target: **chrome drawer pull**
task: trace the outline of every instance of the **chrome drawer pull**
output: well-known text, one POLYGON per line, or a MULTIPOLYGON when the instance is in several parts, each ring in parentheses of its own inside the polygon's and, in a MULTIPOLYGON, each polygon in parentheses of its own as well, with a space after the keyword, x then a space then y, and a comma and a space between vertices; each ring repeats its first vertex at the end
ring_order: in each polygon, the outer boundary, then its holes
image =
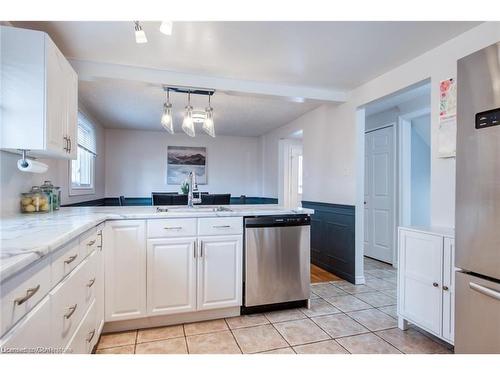
POLYGON ((64 316, 67 320, 68 319, 73 315, 76 310, 77 306, 77 304, 73 304, 75 305, 69 307, 68 309, 68 313, 64 314, 64 316))
POLYGON ((66 264, 69 264, 73 262, 78 256, 77 254, 71 256, 63 262, 66 264))
POLYGON ((95 335, 95 331, 97 330, 93 329, 90 333, 89 331, 89 334, 86 340, 90 343, 94 337, 95 335))
POLYGON ((480 293, 500 301, 500 292, 490 288, 471 282, 469 282, 469 287, 474 290, 480 293))
POLYGON ((95 244, 96 240, 93 240, 89 242, 88 241, 87 246, 91 246, 95 244))
POLYGON ((39 284, 35 287, 27 289, 26 294, 24 297, 21 297, 14 300, 14 301, 18 306, 24 303, 32 297, 40 288, 40 284, 39 284))
POLYGON ((180 230, 184 228, 180 226, 179 226, 175 227, 164 227, 165 230, 180 230))
POLYGON ((86 286, 90 288, 95 282, 95 278, 93 278, 90 280, 89 281, 86 286))
POLYGON ((228 225, 214 225, 213 228, 229 228, 232 226, 228 225))

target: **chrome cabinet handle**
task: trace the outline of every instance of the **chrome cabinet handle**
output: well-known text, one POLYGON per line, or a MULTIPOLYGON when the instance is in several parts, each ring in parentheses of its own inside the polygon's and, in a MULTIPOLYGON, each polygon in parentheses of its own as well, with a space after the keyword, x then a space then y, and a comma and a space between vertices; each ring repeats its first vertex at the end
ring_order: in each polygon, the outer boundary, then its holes
POLYGON ((480 293, 500 301, 500 291, 495 290, 473 282, 469 282, 469 287, 474 290, 480 293))
POLYGON ((65 318, 68 319, 73 315, 76 310, 77 306, 77 304, 73 304, 75 305, 69 307, 68 310, 69 311, 65 314, 64 315, 65 318))
POLYGON ((86 340, 90 343, 94 337, 95 335, 95 331, 97 330, 93 329, 94 330, 90 331, 88 336, 86 340))
POLYGON ((203 242, 200 242, 200 257, 201 257, 205 256, 203 254, 203 242))
POLYGON ((91 246, 95 244, 96 240, 93 240, 89 242, 88 241, 87 246, 91 246))
POLYGON ((184 227, 178 226, 176 227, 164 227, 165 230, 180 230, 184 227))
POLYGON ((73 262, 78 256, 77 254, 71 256, 63 262, 66 264, 69 264, 73 262))
POLYGON ((229 228, 232 226, 228 225, 214 225, 213 228, 229 228))
POLYGON ((14 301, 18 306, 21 305, 31 298, 40 288, 40 284, 39 284, 35 287, 27 289, 25 296, 15 299, 14 301))
POLYGON ((67 153, 68 151, 68 138, 69 137, 65 136, 63 138, 65 142, 65 146, 64 149, 67 153))
POLYGON ((436 282, 432 282, 434 283, 432 284, 434 287, 438 287, 440 285, 436 282))
POLYGON ((193 245, 194 250, 193 252, 194 258, 196 258, 197 252, 197 242, 195 241, 194 243, 194 247, 193 245))
POLYGON ((442 289, 446 291, 450 290, 449 289, 447 286, 443 286, 442 289))
POLYGON ((68 149, 68 153, 71 153, 72 146, 72 142, 70 137, 68 137, 68 146, 69 144, 68 149))
POLYGON ((92 287, 95 282, 95 278, 91 278, 93 279, 90 279, 88 283, 85 285, 90 288, 91 287, 92 287))

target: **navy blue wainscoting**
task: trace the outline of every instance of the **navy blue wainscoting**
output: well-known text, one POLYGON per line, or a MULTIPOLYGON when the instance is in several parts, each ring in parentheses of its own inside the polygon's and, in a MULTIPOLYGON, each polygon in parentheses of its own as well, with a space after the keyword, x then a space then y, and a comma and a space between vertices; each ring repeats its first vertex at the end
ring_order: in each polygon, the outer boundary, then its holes
MULTIPOLYGON (((278 204, 278 198, 256 197, 252 197, 243 196, 239 197, 230 197, 230 204, 278 204)), ((64 205, 61 206, 65 207, 92 206, 119 206, 119 197, 107 197, 109 198, 104 198, 82 202, 64 205)), ((125 206, 148 206, 152 205, 152 198, 148 197, 125 197, 125 206)))
POLYGON ((355 282, 355 206, 306 201, 302 201, 302 207, 307 208, 314 209, 315 211, 311 218, 311 262, 316 265, 336 275, 353 283, 355 282))

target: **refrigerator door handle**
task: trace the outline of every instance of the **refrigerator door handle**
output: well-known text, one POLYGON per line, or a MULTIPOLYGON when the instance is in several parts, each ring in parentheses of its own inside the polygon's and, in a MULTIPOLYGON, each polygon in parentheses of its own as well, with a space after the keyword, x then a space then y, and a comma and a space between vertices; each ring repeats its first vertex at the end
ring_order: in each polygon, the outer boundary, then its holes
POLYGON ((493 289, 488 288, 479 284, 473 282, 469 282, 469 287, 474 290, 485 295, 500 301, 500 292, 497 291, 493 289))

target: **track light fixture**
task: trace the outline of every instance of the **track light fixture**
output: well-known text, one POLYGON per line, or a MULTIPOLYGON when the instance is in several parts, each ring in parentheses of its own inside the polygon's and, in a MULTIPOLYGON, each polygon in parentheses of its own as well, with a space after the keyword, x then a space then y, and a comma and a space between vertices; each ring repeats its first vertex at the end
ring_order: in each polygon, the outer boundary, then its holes
POLYGON ((140 44, 147 43, 147 38, 145 33, 141 25, 140 25, 139 21, 134 21, 135 27, 134 26, 135 31, 135 35, 136 43, 140 44))
POLYGON ((205 132, 212 137, 215 137, 215 131, 213 117, 213 109, 211 106, 211 95, 209 95, 208 98, 208 106, 205 110, 205 119, 202 127, 205 132))

